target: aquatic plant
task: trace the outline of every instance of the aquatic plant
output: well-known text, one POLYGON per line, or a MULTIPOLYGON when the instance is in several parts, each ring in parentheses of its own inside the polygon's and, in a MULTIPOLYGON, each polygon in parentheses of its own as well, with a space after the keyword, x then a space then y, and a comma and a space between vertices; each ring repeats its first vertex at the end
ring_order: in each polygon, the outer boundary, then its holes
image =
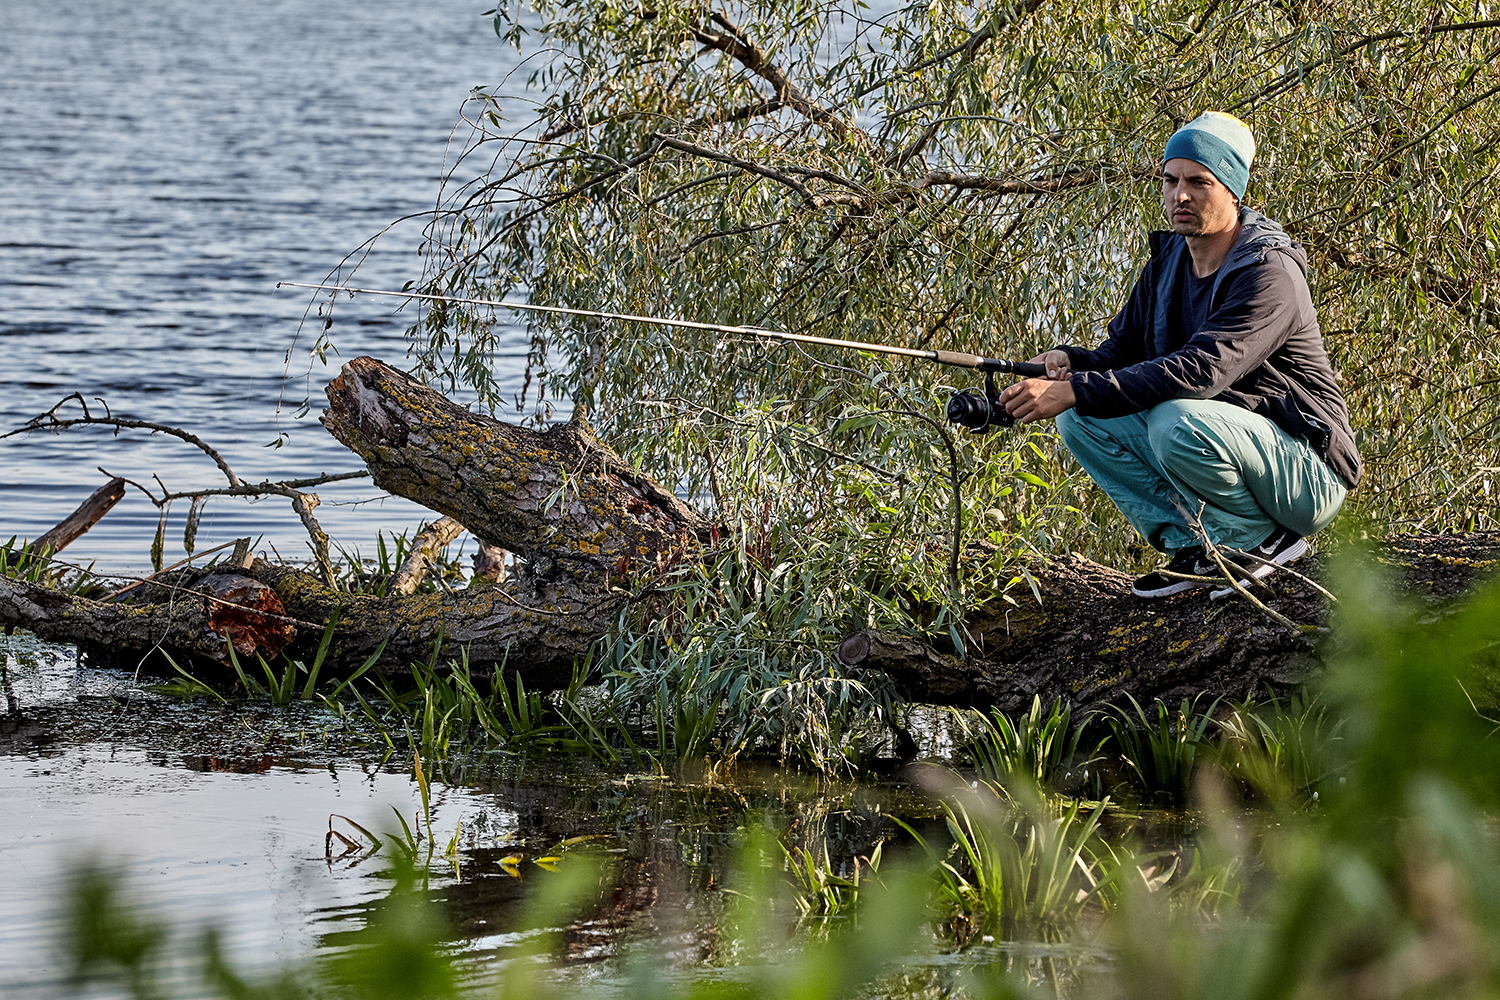
POLYGON ((795 903, 803 918, 824 918, 846 915, 858 904, 861 885, 879 876, 884 843, 877 843, 867 856, 854 858, 845 868, 845 874, 836 873, 825 843, 819 852, 805 847, 781 847, 796 892, 795 903))
POLYGON ((1211 749, 1208 734, 1215 726, 1213 715, 1219 700, 1214 699, 1204 711, 1197 710, 1201 695, 1183 699, 1175 711, 1161 700, 1156 700, 1149 711, 1127 693, 1130 709, 1116 706, 1106 720, 1112 736, 1110 746, 1141 794, 1164 804, 1185 805, 1189 800, 1192 778, 1204 754, 1211 749))
POLYGON ((1044 712, 1040 697, 1035 695, 1029 713, 1014 720, 998 709, 985 716, 979 716, 978 730, 965 745, 979 776, 1004 786, 1023 781, 1032 788, 1049 789, 1072 776, 1072 772, 1083 772, 1093 760, 1092 754, 1079 760, 1079 749, 1087 722, 1073 723, 1071 707, 1056 698, 1044 712))
POLYGON ((414 663, 409 666, 410 687, 402 692, 388 676, 376 675, 374 681, 382 709, 379 714, 383 727, 394 721, 413 728, 413 741, 432 757, 444 757, 454 750, 480 748, 497 744, 516 746, 539 740, 564 729, 552 707, 545 705, 540 693, 528 692, 521 677, 516 675, 514 694, 504 678, 502 663, 488 683, 488 694, 481 694, 465 653, 458 662, 449 662, 443 670, 436 665, 436 645, 433 660, 426 664, 414 663))
POLYGON ((60 561, 54 558, 50 546, 38 551, 19 540, 19 536, 14 535, 0 545, 0 576, 24 582, 45 586, 71 595, 97 596, 105 589, 100 581, 93 576, 92 563, 86 567, 60 561))
POLYGON ((937 862, 937 906, 961 942, 982 935, 1009 938, 1023 936, 1056 941, 1073 928, 1086 906, 1107 907, 1126 856, 1105 849, 1097 837, 1108 801, 1086 808, 1078 800, 1048 799, 1018 782, 1006 790, 982 780, 967 784, 942 769, 925 769, 918 774, 923 785, 941 797, 941 807, 952 846, 946 853, 937 850, 909 824, 900 824, 937 862))
POLYGON ((1322 784, 1336 776, 1334 746, 1341 738, 1342 720, 1332 716, 1327 706, 1314 699, 1298 695, 1261 704, 1235 703, 1219 724, 1219 741, 1215 756, 1229 778, 1244 782, 1250 791, 1270 801, 1283 804, 1316 802, 1320 797, 1322 784))
MULTIPOLYGON (((282 653, 279 674, 260 652, 255 655, 265 684, 246 671, 232 642, 225 643, 230 663, 244 691, 249 696, 269 699, 274 705, 288 705, 294 700, 310 701, 321 698, 325 701, 336 696, 373 668, 384 650, 384 642, 358 667, 340 682, 329 697, 318 696, 316 687, 340 617, 334 613, 327 622, 310 666, 282 653)), ((169 658, 172 666, 189 681, 197 681, 169 658)))

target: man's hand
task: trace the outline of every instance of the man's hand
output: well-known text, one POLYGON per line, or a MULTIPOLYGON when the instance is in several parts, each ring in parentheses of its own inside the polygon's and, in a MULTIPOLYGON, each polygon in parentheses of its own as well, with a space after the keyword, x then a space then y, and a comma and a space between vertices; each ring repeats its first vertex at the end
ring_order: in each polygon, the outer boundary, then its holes
POLYGON ((1069 379, 1071 374, 1069 357, 1065 351, 1055 349, 1043 353, 1031 359, 1031 363, 1042 364, 1047 368, 1047 379, 1054 381, 1064 381, 1069 379))
MULTIPOLYGON (((1044 379, 1027 379, 1007 387, 1001 394, 1000 399, 1006 410, 1018 423, 1027 424, 1039 420, 1052 418, 1076 405, 1076 398, 1070 381, 1051 381, 1044 379)), ((1047 352, 1054 355, 1061 352, 1047 352)))

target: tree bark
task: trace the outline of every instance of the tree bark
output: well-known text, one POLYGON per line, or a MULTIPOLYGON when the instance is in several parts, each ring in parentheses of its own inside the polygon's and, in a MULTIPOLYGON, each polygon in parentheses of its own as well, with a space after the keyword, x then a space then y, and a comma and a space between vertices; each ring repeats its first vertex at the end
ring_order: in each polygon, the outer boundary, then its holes
MULTIPOLYGON (((1130 595, 1131 577, 1078 556, 1064 556, 1032 569, 1042 600, 1023 592, 1014 607, 991 601, 967 622, 974 639, 967 656, 889 632, 864 629, 845 638, 837 653, 842 663, 886 673, 909 698, 922 701, 1023 713, 1037 696, 1046 704, 1059 697, 1078 712, 1133 696, 1144 703, 1157 697, 1170 702, 1200 694, 1231 698, 1286 693, 1311 677, 1323 665, 1330 634, 1295 634, 1243 600, 1210 601, 1204 588, 1160 600, 1143 600, 1130 595)), ((1395 586, 1412 600, 1437 606, 1455 599, 1500 569, 1500 533, 1398 536, 1374 548, 1373 556, 1390 572, 1395 586)), ((1271 607, 1300 624, 1325 625, 1330 617, 1330 603, 1315 587, 1281 571, 1267 578, 1268 590, 1255 590, 1271 607)), ((1314 581, 1325 575, 1326 560, 1315 554, 1291 568, 1314 581)))
POLYGON ((506 550, 478 540, 478 549, 472 556, 472 574, 470 586, 482 584, 504 583, 507 577, 505 560, 506 550))
POLYGON ((404 374, 370 357, 352 359, 325 390, 331 404, 320 419, 334 436, 366 461, 376 485, 454 518, 485 543, 514 552, 526 561, 533 578, 562 580, 575 589, 604 588, 690 556, 711 529, 710 521, 662 486, 630 469, 581 422, 572 422, 538 433, 471 412, 404 374))
POLYGON ((451 517, 443 517, 433 522, 424 524, 413 538, 407 556, 391 579, 390 590, 392 594, 407 595, 415 593, 432 565, 436 563, 443 549, 463 532, 464 527, 451 517))
POLYGON ((329 618, 340 616, 324 667, 324 677, 350 673, 379 650, 380 670, 402 675, 413 662, 430 662, 436 648, 440 663, 467 658, 476 677, 502 669, 523 677, 529 689, 554 690, 568 685, 575 663, 587 657, 595 642, 606 633, 620 602, 618 595, 595 595, 585 600, 554 591, 531 592, 532 605, 498 585, 450 593, 387 597, 353 595, 332 589, 310 572, 257 560, 249 570, 233 576, 195 571, 145 583, 130 603, 98 601, 0 575, 0 625, 24 627, 46 641, 75 645, 94 663, 134 667, 162 651, 200 676, 222 675, 231 639, 243 665, 258 654, 271 661, 280 653, 309 662, 329 618))
MULTIPOLYGON (((324 675, 351 671, 380 650, 380 669, 398 673, 415 661, 466 657, 477 674, 500 669, 521 675, 533 690, 564 687, 610 629, 632 592, 678 561, 696 559, 712 533, 712 520, 624 464, 580 422, 537 433, 470 412, 401 373, 370 358, 356 358, 329 386, 325 426, 366 461, 377 484, 459 521, 486 544, 518 553, 511 580, 457 592, 376 597, 338 592, 303 570, 258 561, 236 572, 274 591, 279 613, 258 589, 198 571, 169 573, 136 588, 130 602, 104 603, 0 577, 0 623, 28 628, 46 640, 74 643, 113 662, 133 663, 155 647, 208 670, 225 660, 227 639, 266 655, 310 656, 329 618, 340 616, 324 675)), ((857 631, 840 644, 839 657, 852 668, 884 672, 914 701, 1024 711, 1036 695, 1084 708, 1132 695, 1139 700, 1284 691, 1312 674, 1325 654, 1321 638, 1294 634, 1242 601, 1210 602, 1202 589, 1157 602, 1133 598, 1125 574, 1072 555, 1031 565, 1038 592, 1018 587, 1012 603, 997 595, 969 616, 964 657, 938 643, 876 630, 857 631)), ((1377 556, 1401 571, 1405 589, 1433 602, 1459 594, 1498 565, 1500 534, 1408 537, 1387 542, 1377 556)), ((1326 600, 1314 587, 1278 572, 1267 601, 1294 621, 1319 625, 1328 619, 1326 600)), ((1295 567, 1315 578, 1323 568, 1311 557, 1295 567)))

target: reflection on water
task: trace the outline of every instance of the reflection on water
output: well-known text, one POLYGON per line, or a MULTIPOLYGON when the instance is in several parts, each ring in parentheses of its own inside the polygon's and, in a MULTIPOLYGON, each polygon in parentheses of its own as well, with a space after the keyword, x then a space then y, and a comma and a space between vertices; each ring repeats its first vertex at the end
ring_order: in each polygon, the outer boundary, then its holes
MULTIPOLYGON (((152 679, 78 666, 66 651, 16 635, 3 640, 10 709, 0 725, 0 987, 9 996, 42 996, 59 975, 51 948, 57 921, 48 915, 68 872, 97 854, 123 864, 133 889, 160 903, 177 925, 220 921, 231 951, 260 961, 289 960, 344 943, 390 892, 387 856, 358 849, 330 862, 324 850, 332 813, 384 834, 400 828, 393 807, 414 823, 422 805, 408 759, 394 755, 379 736, 354 730, 330 712, 305 706, 176 701, 150 690, 152 679)), ((585 761, 497 754, 452 764, 434 784, 432 822, 438 841, 428 893, 440 902, 477 975, 487 975, 484 957, 503 957, 516 945, 515 921, 526 892, 548 873, 534 863, 576 837, 610 853, 617 865, 614 890, 597 911, 565 929, 565 956, 587 963, 613 954, 619 940, 645 941, 690 964, 712 954, 732 863, 748 824, 783 830, 789 843, 826 846, 833 858, 865 854, 892 829, 887 813, 919 817, 931 809, 901 787, 831 783, 764 768, 743 768, 728 776, 607 773, 585 761), (457 830, 457 855, 447 864, 442 848, 457 830)))

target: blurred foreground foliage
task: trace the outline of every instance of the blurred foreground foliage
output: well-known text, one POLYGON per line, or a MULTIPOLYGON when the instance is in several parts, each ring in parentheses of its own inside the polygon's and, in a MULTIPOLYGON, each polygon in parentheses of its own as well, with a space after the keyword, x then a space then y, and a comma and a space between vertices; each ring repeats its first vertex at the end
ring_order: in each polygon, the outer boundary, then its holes
MULTIPOLYGON (((230 998, 509 996, 795 997, 811 1000, 866 996, 1230 998, 1490 996, 1500 989, 1500 861, 1492 828, 1500 809, 1500 742, 1467 693, 1494 684, 1500 647, 1500 585, 1492 585, 1455 613, 1432 622, 1422 609, 1392 604, 1376 573, 1352 562, 1344 566, 1335 665, 1315 700, 1249 719, 1242 708, 1220 718, 1220 740, 1191 767, 1197 835, 1175 863, 1111 832, 1111 805, 1043 790, 1109 755, 1071 739, 1067 756, 1047 752, 1057 734, 1044 711, 1000 731, 973 784, 932 766, 915 777, 942 801, 950 841, 908 836, 882 845, 843 876, 817 850, 780 848, 748 821, 729 907, 708 964, 662 958, 668 943, 641 939, 619 945, 611 976, 573 976, 559 937, 609 895, 613 872, 585 850, 548 859, 506 960, 475 966, 420 889, 419 852, 393 853, 395 889, 362 931, 302 966, 249 973, 208 934, 172 938, 157 911, 133 907, 108 869, 88 868, 73 882, 61 944, 76 996, 105 988, 141 999, 197 994, 230 998), (996 939, 1038 943, 1031 950, 975 948, 996 939)), ((1199 727, 1189 713, 1176 726, 1199 727)))

